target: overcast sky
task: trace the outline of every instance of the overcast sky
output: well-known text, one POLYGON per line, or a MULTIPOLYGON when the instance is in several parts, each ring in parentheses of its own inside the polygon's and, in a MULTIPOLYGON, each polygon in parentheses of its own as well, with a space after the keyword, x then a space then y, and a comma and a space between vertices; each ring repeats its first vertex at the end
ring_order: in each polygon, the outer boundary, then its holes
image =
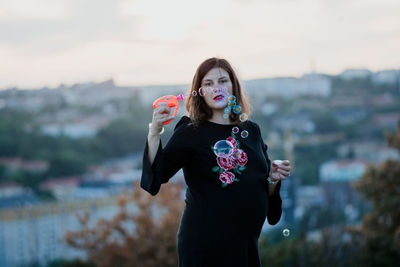
POLYGON ((400 0, 155 0, 0 0, 0 88, 15 87, 24 88, 55 87, 62 83, 69 85, 75 83, 93 81, 98 82, 113 78, 117 85, 130 85, 190 83, 197 67, 203 60, 215 56, 226 58, 233 66, 241 79, 283 76, 299 76, 312 70, 332 74, 337 74, 348 68, 368 68, 374 71, 385 69, 400 68, 400 0))

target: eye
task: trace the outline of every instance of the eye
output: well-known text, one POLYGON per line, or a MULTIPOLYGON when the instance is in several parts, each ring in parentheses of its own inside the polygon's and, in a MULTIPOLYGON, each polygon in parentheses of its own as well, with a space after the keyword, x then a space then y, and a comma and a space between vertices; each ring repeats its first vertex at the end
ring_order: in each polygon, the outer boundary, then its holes
POLYGON ((212 84, 210 82, 206 82, 205 84, 204 82, 204 86, 210 86, 212 84))
POLYGON ((220 82, 225 83, 228 81, 225 79, 220 82))

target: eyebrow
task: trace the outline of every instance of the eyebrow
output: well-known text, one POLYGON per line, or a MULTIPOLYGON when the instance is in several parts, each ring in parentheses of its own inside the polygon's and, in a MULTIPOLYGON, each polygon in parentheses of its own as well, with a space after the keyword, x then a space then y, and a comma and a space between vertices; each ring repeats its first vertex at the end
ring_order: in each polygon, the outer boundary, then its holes
MULTIPOLYGON (((227 77, 225 76, 223 76, 219 78, 219 80, 221 79, 225 79, 223 78, 227 79, 227 77)), ((213 81, 210 79, 205 79, 207 80, 203 80, 203 82, 208 81, 213 81)))

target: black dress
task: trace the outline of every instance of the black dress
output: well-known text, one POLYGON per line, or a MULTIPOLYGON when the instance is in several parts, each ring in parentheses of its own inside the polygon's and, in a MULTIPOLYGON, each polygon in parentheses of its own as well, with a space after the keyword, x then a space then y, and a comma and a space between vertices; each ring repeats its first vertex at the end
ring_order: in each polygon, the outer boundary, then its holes
POLYGON ((268 183, 266 179, 269 173, 271 162, 267 153, 268 146, 264 144, 258 125, 249 120, 238 126, 219 124, 207 121, 195 128, 188 116, 183 116, 180 121, 176 124, 174 132, 164 149, 160 142, 154 162, 150 165, 147 140, 144 153, 141 187, 152 195, 156 195, 162 183, 166 183, 182 167, 187 186, 184 212, 182 216, 178 236, 179 267, 217 267, 229 266, 246 267, 261 266, 258 249, 258 239, 266 217, 269 224, 274 225, 280 220, 282 209, 282 201, 280 195, 281 182, 279 182, 273 195, 268 197, 268 183))

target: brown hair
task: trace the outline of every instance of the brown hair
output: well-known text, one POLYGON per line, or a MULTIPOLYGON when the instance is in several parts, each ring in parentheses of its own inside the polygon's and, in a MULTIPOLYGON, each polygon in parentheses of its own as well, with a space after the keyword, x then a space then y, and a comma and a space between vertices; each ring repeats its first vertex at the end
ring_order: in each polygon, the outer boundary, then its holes
MULTIPOLYGON (((241 108, 241 113, 245 113, 250 116, 250 107, 247 98, 244 94, 238 79, 233 69, 228 61, 224 59, 214 57, 208 59, 201 63, 197 69, 193 79, 191 88, 188 96, 185 100, 185 104, 189 115, 195 126, 196 126, 202 122, 206 121, 212 117, 212 110, 208 106, 202 97, 199 98, 198 91, 201 86, 201 82, 204 77, 211 69, 216 68, 221 68, 225 70, 229 75, 230 79, 232 83, 232 93, 236 98, 236 102, 241 108), (193 92, 198 93, 194 95, 193 92)), ((233 124, 239 125, 241 122, 239 118, 240 114, 236 114, 231 112, 229 116, 230 119, 233 124)))

